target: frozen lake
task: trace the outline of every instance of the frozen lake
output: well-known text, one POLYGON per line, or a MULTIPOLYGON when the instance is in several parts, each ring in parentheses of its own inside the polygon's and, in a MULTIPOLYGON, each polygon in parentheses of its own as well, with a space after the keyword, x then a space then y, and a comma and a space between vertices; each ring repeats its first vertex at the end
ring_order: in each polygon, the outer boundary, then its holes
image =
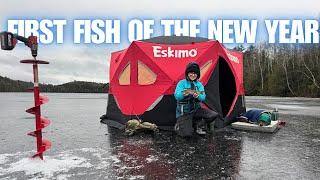
POLYGON ((50 102, 42 107, 42 115, 52 120, 52 124, 44 130, 44 136, 52 142, 52 148, 46 152, 44 161, 30 159, 35 150, 35 140, 26 134, 34 129, 34 117, 24 111, 27 107, 31 107, 33 103, 33 97, 31 93, 0 93, 0 179, 121 179, 203 179, 224 178, 257 179, 317 179, 320 175, 320 99, 300 98, 254 97, 246 97, 247 108, 257 107, 267 109, 278 108, 280 112, 280 119, 287 122, 286 126, 273 134, 258 133, 238 131, 228 128, 216 131, 213 135, 202 137, 197 136, 188 140, 176 136, 170 132, 162 132, 157 135, 143 134, 128 138, 123 135, 119 130, 109 129, 104 124, 100 124, 99 117, 105 113, 107 94, 62 94, 52 93, 48 94, 50 102))

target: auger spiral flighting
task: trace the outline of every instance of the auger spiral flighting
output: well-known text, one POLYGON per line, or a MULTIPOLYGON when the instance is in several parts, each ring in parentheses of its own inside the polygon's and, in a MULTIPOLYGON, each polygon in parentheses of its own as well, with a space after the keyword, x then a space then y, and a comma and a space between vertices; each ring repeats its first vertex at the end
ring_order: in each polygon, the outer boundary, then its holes
POLYGON ((38 157, 43 160, 43 153, 51 147, 51 143, 49 140, 42 138, 42 129, 46 127, 50 124, 50 120, 46 118, 41 116, 41 105, 48 102, 48 98, 44 96, 40 95, 39 85, 38 70, 38 64, 49 64, 49 62, 36 59, 38 47, 37 37, 32 35, 27 38, 8 32, 0 32, 1 44, 1 50, 12 50, 15 46, 18 40, 23 42, 27 46, 31 49, 31 53, 34 59, 23 60, 19 61, 22 63, 33 64, 33 70, 34 84, 33 88, 29 89, 29 90, 33 91, 34 95, 34 107, 27 109, 26 112, 35 115, 36 125, 36 129, 27 134, 34 137, 37 139, 37 153, 31 157, 38 157))

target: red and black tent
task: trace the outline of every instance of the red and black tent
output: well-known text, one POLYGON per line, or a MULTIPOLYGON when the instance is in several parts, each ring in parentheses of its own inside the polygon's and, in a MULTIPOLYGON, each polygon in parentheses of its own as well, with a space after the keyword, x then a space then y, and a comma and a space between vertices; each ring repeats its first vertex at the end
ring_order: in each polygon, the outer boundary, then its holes
POLYGON ((175 36, 163 36, 141 41, 135 41, 126 49, 112 53, 110 65, 110 77, 108 101, 106 115, 102 116, 102 122, 114 127, 122 128, 125 123, 131 119, 140 119, 157 124, 160 128, 167 129, 174 126, 176 120, 175 116, 176 108, 176 101, 173 94, 177 83, 186 76, 184 72, 187 64, 193 61, 199 64, 201 72, 200 80, 205 87, 206 96, 206 100, 203 105, 218 112, 224 117, 226 125, 233 121, 239 114, 245 111, 243 76, 243 56, 241 52, 233 51, 227 49, 217 41, 203 38, 199 38, 175 36))

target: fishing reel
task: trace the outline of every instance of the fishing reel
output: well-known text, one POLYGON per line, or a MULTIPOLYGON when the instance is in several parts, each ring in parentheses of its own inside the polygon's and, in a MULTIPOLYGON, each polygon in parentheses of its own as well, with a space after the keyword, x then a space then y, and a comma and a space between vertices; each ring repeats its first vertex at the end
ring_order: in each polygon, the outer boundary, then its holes
POLYGON ((16 45, 18 40, 22 42, 28 47, 31 49, 31 53, 34 58, 36 58, 38 49, 38 46, 37 37, 32 35, 27 38, 14 34, 10 32, 2 32, 0 33, 1 45, 1 49, 4 50, 12 50, 14 49, 16 45))

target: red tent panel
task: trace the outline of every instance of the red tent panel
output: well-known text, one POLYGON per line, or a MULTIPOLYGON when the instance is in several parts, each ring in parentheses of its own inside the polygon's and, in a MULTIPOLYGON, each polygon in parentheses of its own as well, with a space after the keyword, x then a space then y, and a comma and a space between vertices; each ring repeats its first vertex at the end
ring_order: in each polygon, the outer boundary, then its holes
POLYGON ((218 41, 210 41, 195 43, 175 45, 163 44, 159 44, 147 42, 136 41, 131 44, 128 49, 112 53, 110 69, 110 86, 109 93, 114 95, 120 107, 121 113, 129 115, 138 115, 143 114, 158 97, 165 94, 172 94, 178 81, 184 78, 184 70, 187 64, 193 61, 197 62, 201 67, 211 59, 212 63, 208 72, 201 80, 204 85, 207 83, 218 61, 220 56, 224 58, 228 64, 235 78, 236 88, 236 96, 231 109, 233 108, 237 96, 244 94, 243 84, 242 53, 228 50, 223 47, 218 41), (148 85, 139 85, 137 80, 138 74, 138 61, 140 61, 153 71, 158 76, 154 84, 148 85), (128 63, 130 63, 130 70, 131 74, 130 79, 130 85, 119 85, 119 77, 128 63))

